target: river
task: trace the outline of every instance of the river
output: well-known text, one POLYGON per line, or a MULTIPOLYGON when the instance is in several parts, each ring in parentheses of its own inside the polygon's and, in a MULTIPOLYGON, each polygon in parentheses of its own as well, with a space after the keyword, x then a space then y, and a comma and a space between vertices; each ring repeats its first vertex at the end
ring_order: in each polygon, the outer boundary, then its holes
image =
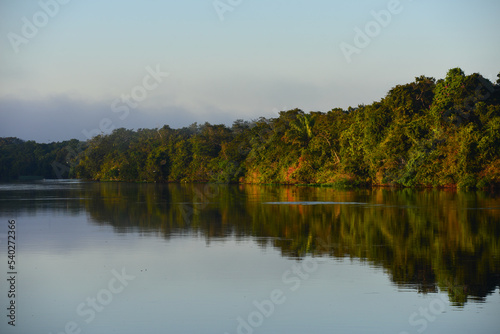
POLYGON ((496 333, 500 325, 500 195, 486 192, 463 192, 439 190, 379 189, 343 191, 318 187, 238 185, 94 183, 74 180, 47 180, 31 182, 0 184, 0 252, 2 311, 0 333, 122 333, 211 333, 215 334, 252 333, 453 333, 496 333))

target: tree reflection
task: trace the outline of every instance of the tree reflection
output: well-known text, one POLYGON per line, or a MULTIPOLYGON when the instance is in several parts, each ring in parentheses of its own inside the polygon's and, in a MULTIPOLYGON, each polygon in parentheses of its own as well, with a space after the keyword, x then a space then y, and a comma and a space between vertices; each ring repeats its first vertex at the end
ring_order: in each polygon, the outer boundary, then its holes
MULTIPOLYGON (((113 226, 117 233, 137 232, 160 234, 165 238, 187 234, 203 235, 208 243, 230 237, 238 239, 251 238, 262 247, 274 247, 287 257, 300 258, 306 255, 355 258, 385 269, 395 284, 402 288, 410 287, 422 293, 435 292, 439 288, 447 291, 450 299, 455 305, 464 305, 469 299, 482 301, 500 285, 500 199, 498 195, 479 192, 470 193, 438 190, 395 190, 381 189, 350 191, 339 191, 329 188, 238 185, 219 185, 209 190, 205 184, 162 184, 91 183, 56 195, 67 199, 67 203, 61 202, 56 209, 76 212, 85 208, 94 223, 113 226), (324 204, 313 205, 316 200, 324 204)), ((24 201, 24 210, 43 210, 43 203, 27 195, 28 201, 24 201)))

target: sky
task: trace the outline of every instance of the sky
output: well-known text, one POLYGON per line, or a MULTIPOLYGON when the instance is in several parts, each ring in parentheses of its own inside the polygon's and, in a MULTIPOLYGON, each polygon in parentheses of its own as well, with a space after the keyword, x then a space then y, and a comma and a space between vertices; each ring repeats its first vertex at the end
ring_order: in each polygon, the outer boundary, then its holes
POLYGON ((14 137, 41 142, 63 141, 74 138, 85 140, 99 133, 108 133, 116 128, 157 128, 167 124, 174 128, 188 126, 194 122, 231 125, 237 119, 252 120, 261 117, 277 117, 279 111, 299 108, 305 111, 328 111, 336 107, 346 108, 381 100, 394 85, 411 82, 420 75, 443 78, 449 69, 460 66, 466 74, 478 73, 495 82, 500 69, 500 19, 500 0, 467 1, 463 0, 358 0, 162 0, 22 0, 0 0, 0 137, 14 137))

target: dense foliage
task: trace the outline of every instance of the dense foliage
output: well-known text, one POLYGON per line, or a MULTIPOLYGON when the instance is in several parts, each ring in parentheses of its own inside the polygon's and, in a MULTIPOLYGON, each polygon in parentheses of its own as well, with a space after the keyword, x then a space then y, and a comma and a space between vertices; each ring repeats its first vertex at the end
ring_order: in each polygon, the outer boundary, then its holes
POLYGON ((0 138, 0 180, 15 180, 25 178, 66 178, 71 177, 70 172, 71 161, 76 158, 76 153, 77 149, 84 150, 85 144, 75 139, 68 141, 47 144, 37 143, 33 141, 24 141, 17 138, 7 137, 9 138, 0 138))
MULTIPOLYGON (((280 112, 279 117, 270 119, 263 118, 250 122, 237 119, 231 127, 206 123, 202 125, 194 124, 187 128, 172 129, 167 125, 160 129, 141 129, 137 131, 117 129, 108 135, 99 135, 88 141, 85 148, 72 155, 65 167, 72 176, 84 179, 159 182, 228 182, 304 184, 431 186, 436 187, 450 186, 483 188, 500 184, 500 80, 493 84, 479 74, 465 75, 461 69, 456 68, 449 71, 445 79, 437 80, 423 76, 408 84, 396 86, 380 101, 346 110, 334 109, 328 112, 304 112, 298 109, 280 112)), ((4 167, 2 177, 14 175, 11 168, 4 167)), ((3 158, 5 149, 3 143, 0 147, 3 158)), ((19 159, 7 154, 6 159, 19 159)))

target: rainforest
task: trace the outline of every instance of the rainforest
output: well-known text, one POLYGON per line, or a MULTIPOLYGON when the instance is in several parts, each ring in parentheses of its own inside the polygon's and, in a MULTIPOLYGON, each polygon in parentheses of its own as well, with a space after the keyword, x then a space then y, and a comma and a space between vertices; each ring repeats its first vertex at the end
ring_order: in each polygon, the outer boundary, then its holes
POLYGON ((280 112, 277 118, 261 118, 253 120, 235 120, 232 125, 203 123, 174 130, 167 125, 160 128, 131 130, 123 128, 115 129, 110 133, 98 135, 86 141, 72 140, 45 144, 13 138, 0 138, 0 179, 13 180, 25 177, 62 178, 73 178, 102 181, 153 182, 159 183, 192 182, 319 185, 342 187, 359 187, 382 186, 480 189, 497 188, 500 184, 500 73, 495 83, 477 73, 466 75, 459 67, 449 70, 444 79, 420 76, 410 83, 395 86, 379 101, 346 109, 337 108, 324 112, 295 109, 280 112))

